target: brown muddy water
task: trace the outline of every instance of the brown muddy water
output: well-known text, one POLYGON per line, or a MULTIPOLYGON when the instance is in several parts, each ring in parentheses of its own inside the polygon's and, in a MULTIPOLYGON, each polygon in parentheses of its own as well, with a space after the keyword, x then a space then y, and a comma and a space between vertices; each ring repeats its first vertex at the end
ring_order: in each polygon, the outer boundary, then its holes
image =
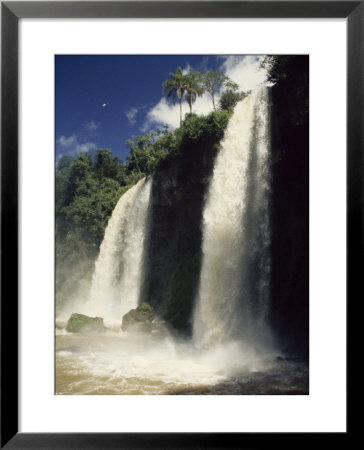
POLYGON ((88 333, 76 334, 68 333, 63 330, 56 330, 56 353, 55 358, 56 368, 55 391, 57 395, 139 395, 143 394, 156 395, 201 395, 210 394, 214 395, 257 394, 275 395, 280 394, 303 395, 308 394, 308 368, 300 361, 288 361, 271 354, 262 355, 238 342, 233 342, 205 351, 197 350, 189 343, 176 341, 169 336, 158 338, 146 335, 131 335, 117 331, 110 331, 103 333, 88 333))

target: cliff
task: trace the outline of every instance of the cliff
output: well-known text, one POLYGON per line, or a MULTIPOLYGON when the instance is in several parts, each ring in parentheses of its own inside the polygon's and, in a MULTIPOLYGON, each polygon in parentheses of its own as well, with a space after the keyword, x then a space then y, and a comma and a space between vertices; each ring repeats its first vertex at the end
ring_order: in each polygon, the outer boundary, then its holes
POLYGON ((196 290, 198 285, 201 263, 202 217, 204 198, 218 148, 217 137, 204 137, 198 140, 185 142, 177 155, 164 161, 154 176, 153 189, 152 219, 150 234, 148 271, 144 292, 145 297, 155 308, 158 314, 164 318, 174 329, 183 334, 190 335, 196 290))
POLYGON ((308 78, 308 56, 296 57, 294 69, 295 73, 280 81, 272 88, 272 112, 271 116, 272 144, 272 241, 271 249, 272 261, 271 294, 271 322, 281 348, 287 352, 297 354, 308 358, 309 312, 309 147, 308 78))

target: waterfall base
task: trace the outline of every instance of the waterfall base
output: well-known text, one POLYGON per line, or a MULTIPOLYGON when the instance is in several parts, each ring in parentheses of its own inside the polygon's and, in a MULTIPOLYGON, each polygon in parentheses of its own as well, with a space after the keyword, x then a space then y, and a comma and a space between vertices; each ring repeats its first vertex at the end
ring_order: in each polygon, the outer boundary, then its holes
POLYGON ((300 361, 288 361, 275 355, 259 354, 237 342, 233 342, 224 346, 218 346, 208 351, 200 351, 185 342, 178 342, 170 337, 158 338, 142 335, 133 335, 126 333, 109 331, 101 335, 89 333, 80 335, 67 333, 59 329, 56 340, 56 394, 61 395, 81 394, 106 395, 171 394, 175 395, 184 394, 248 394, 308 394, 308 368, 300 361))

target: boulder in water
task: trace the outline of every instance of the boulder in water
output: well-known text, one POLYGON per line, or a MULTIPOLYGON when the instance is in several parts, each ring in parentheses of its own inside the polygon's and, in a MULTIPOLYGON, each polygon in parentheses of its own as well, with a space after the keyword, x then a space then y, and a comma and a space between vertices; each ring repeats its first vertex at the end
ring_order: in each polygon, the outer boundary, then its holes
POLYGON ((69 319, 67 323, 66 330, 69 332, 77 333, 84 332, 102 332, 106 330, 103 318, 99 317, 90 317, 86 315, 75 313, 73 313, 69 319))
POLYGON ((145 302, 135 309, 131 310, 123 316, 122 321, 121 327, 122 331, 151 332, 152 330, 152 323, 155 316, 154 310, 150 304, 145 302))

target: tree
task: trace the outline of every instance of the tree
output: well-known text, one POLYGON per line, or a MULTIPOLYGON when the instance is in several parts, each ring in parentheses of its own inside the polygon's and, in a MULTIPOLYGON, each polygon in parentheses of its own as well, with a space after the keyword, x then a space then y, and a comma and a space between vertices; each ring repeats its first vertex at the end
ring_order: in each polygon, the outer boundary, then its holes
POLYGON ((74 157, 68 155, 64 155, 62 156, 61 156, 56 165, 56 171, 58 172, 62 170, 63 169, 71 167, 72 163, 73 165, 74 157))
POLYGON ((63 207, 66 201, 68 195, 71 169, 75 158, 67 156, 62 156, 59 160, 56 166, 55 187, 57 194, 55 200, 55 213, 60 215, 63 207))
POLYGON ((223 110, 232 111, 238 102, 242 100, 252 92, 250 91, 246 92, 240 91, 239 93, 239 85, 231 80, 227 80, 225 83, 226 90, 222 94, 219 101, 219 107, 223 110))
POLYGON ((190 109, 190 113, 192 113, 192 105, 196 100, 197 96, 201 96, 204 92, 203 88, 201 84, 201 80, 200 73, 199 73, 195 71, 190 71, 185 77, 186 100, 189 105, 190 109))
POLYGON ((95 165, 96 173, 100 179, 104 178, 104 177, 116 179, 119 173, 120 167, 120 162, 119 158, 112 156, 112 151, 108 149, 98 149, 96 152, 94 159, 95 159, 95 165))
POLYGON ((128 166, 129 172, 142 175, 143 176, 152 174, 160 159, 161 161, 166 153, 165 149, 166 137, 170 134, 166 132, 162 133, 162 137, 160 137, 161 132, 152 131, 144 135, 138 136, 134 140, 128 140, 125 144, 129 147, 128 166))
POLYGON ((173 105, 175 105, 178 98, 180 109, 180 127, 182 124, 182 102, 184 94, 186 90, 186 78, 182 71, 181 67, 176 68, 176 73, 170 73, 170 78, 163 83, 163 91, 169 100, 171 98, 173 102, 173 105))
POLYGON ((208 93, 212 100, 214 110, 216 110, 215 101, 215 95, 219 93, 226 82, 230 80, 223 73, 216 71, 209 71, 202 74, 201 79, 204 90, 208 93))

